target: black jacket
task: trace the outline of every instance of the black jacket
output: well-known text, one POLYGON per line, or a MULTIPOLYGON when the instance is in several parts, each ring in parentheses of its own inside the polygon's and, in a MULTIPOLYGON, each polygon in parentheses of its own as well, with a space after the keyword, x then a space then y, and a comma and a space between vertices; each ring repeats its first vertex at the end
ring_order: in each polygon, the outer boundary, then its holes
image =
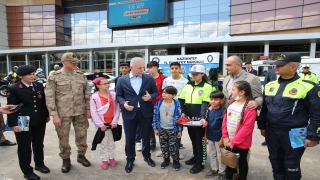
POLYGON ((8 90, 7 95, 7 104, 16 105, 22 103, 23 103, 23 106, 15 113, 8 115, 8 123, 9 127, 17 126, 17 116, 29 116, 30 118, 30 126, 35 125, 41 124, 42 123, 46 123, 46 119, 49 117, 49 113, 47 108, 45 99, 44 88, 42 84, 37 82, 33 82, 33 85, 34 91, 32 91, 25 86, 21 81, 20 81, 7 88, 9 89, 8 90))

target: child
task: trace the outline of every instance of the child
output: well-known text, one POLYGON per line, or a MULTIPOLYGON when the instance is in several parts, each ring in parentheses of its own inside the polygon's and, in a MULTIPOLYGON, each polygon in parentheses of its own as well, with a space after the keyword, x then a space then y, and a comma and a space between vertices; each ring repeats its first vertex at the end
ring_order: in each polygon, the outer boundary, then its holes
POLYGON ((116 99, 114 92, 108 92, 109 87, 110 85, 107 79, 103 77, 99 77, 101 78, 96 78, 93 82, 95 86, 98 91, 93 94, 90 99, 90 109, 93 123, 96 127, 101 129, 102 132, 105 132, 105 135, 100 145, 100 156, 102 160, 101 169, 108 169, 108 159, 111 166, 116 166, 116 162, 114 158, 115 146, 112 133, 111 128, 116 128, 117 126, 120 113, 120 107, 116 99))
MULTIPOLYGON (((248 169, 248 164, 247 157, 249 149, 252 144, 252 137, 254 125, 257 114, 256 109, 251 109, 247 108, 249 101, 253 99, 251 87, 249 83, 245 81, 238 81, 233 84, 231 92, 231 97, 235 101, 229 105, 226 112, 224 116, 222 127, 222 134, 224 146, 228 147, 235 152, 240 154, 238 167, 239 169, 239 180, 243 180, 247 179, 248 169)), ((236 170, 227 166, 225 177, 226 180, 230 180, 233 178, 233 174, 236 170)))
MULTIPOLYGON (((180 63, 178 62, 171 62, 170 64, 170 68, 171 76, 170 76, 163 80, 162 89, 163 89, 168 86, 172 86, 176 87, 177 91, 177 95, 173 98, 177 100, 178 100, 178 96, 179 97, 181 92, 184 87, 188 82, 188 80, 180 75, 181 67, 180 63)), ((163 155, 161 151, 156 154, 157 157, 162 157, 163 155)), ((180 150, 179 155, 180 153, 180 160, 183 160, 184 158, 184 157, 180 150)), ((182 147, 181 141, 181 137, 179 140, 179 148, 182 147)))
POLYGON ((226 167, 225 165, 221 163, 221 154, 219 144, 220 139, 221 141, 222 133, 222 129, 223 113, 225 109, 222 105, 224 101, 224 95, 223 93, 219 91, 215 91, 210 94, 210 106, 208 107, 207 114, 207 118, 208 124, 205 131, 205 143, 208 144, 208 152, 210 156, 210 158, 211 170, 207 172, 205 176, 209 178, 209 177, 213 177, 215 175, 224 176, 225 171, 226 167), (217 159, 218 161, 218 167, 217 164, 217 159))
POLYGON ((173 167, 176 171, 180 170, 179 155, 179 150, 178 139, 180 139, 182 135, 182 129, 181 125, 176 124, 177 120, 181 117, 181 110, 180 105, 178 101, 173 98, 177 95, 177 90, 174 86, 169 86, 164 88, 161 99, 155 104, 154 109, 153 123, 152 124, 154 131, 155 135, 159 136, 161 150, 163 154, 164 160, 161 165, 162 169, 166 168, 170 163, 170 154, 173 160, 173 167))

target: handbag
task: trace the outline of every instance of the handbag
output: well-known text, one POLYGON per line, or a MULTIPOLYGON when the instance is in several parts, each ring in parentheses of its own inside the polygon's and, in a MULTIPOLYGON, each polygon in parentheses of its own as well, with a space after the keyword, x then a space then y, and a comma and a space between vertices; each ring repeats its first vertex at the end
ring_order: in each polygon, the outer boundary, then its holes
POLYGON ((227 166, 231 168, 237 168, 238 166, 238 159, 240 156, 240 154, 239 153, 235 153, 231 151, 226 149, 227 148, 221 148, 221 162, 227 166))
POLYGON ((112 131, 114 141, 119 141, 121 139, 122 135, 122 125, 120 125, 118 124, 116 128, 111 129, 112 131))

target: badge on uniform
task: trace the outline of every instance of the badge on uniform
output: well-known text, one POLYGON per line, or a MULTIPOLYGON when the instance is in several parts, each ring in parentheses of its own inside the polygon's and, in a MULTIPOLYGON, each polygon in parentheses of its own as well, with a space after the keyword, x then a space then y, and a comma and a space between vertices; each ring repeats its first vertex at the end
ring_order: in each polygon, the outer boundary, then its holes
POLYGON ((271 92, 273 92, 275 88, 273 87, 272 87, 268 90, 271 92))
POLYGON ((41 91, 36 92, 38 93, 38 98, 41 99, 42 98, 41 91))
POLYGON ((203 90, 199 90, 198 93, 199 97, 200 96, 205 92, 203 90))
POLYGON ((289 90, 289 94, 294 95, 298 94, 297 93, 297 89, 295 88, 291 88, 293 89, 289 90))

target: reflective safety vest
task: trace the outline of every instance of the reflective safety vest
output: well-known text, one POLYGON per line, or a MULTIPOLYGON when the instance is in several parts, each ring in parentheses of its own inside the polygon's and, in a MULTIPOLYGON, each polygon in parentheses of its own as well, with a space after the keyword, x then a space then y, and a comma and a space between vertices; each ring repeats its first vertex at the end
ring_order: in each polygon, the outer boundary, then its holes
POLYGON ((50 75, 54 72, 56 71, 54 70, 53 70, 49 72, 49 76, 50 75))
POLYGON ((319 84, 317 76, 315 73, 310 72, 306 74, 301 72, 300 74, 299 72, 299 75, 302 79, 307 80, 308 80, 315 83, 317 86, 319 84))
POLYGON ((15 72, 13 72, 13 78, 16 78, 17 77, 17 73, 15 72))

